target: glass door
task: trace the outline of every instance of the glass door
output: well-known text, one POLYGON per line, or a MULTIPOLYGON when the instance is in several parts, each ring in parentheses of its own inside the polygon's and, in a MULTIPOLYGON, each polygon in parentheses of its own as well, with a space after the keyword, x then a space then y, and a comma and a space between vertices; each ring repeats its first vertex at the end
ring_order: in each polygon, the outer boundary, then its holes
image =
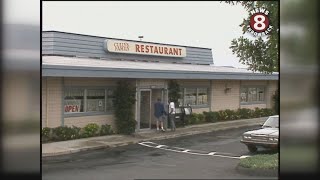
POLYGON ((140 118, 139 124, 140 129, 144 129, 149 128, 150 130, 151 126, 151 90, 141 90, 140 93, 140 102, 139 106, 140 108, 139 112, 140 118))

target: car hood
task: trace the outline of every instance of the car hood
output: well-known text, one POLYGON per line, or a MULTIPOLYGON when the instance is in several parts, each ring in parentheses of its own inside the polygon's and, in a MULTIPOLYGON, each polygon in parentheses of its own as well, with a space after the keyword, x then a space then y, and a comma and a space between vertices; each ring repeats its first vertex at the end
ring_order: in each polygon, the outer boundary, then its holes
POLYGON ((279 132, 279 129, 277 128, 262 128, 262 129, 250 131, 244 133, 244 134, 259 135, 267 135, 274 136, 278 136, 279 132))

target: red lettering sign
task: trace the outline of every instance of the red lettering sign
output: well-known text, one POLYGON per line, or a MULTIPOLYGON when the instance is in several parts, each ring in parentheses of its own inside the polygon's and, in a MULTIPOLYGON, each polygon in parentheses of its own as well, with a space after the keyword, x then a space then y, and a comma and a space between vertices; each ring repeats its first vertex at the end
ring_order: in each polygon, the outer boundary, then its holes
POLYGON ((66 112, 80 112, 80 106, 78 105, 65 105, 65 109, 64 107, 65 111, 66 112))
POLYGON ((138 44, 134 45, 136 46, 136 52, 140 52, 140 48, 138 44))

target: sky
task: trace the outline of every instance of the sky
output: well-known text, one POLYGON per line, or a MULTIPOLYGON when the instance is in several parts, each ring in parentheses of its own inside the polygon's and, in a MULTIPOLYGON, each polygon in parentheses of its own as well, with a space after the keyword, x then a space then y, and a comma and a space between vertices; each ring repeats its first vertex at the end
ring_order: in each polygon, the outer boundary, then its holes
POLYGON ((232 66, 242 68, 247 68, 239 62, 239 58, 232 54, 230 47, 232 39, 237 38, 243 35, 240 25, 248 15, 241 5, 231 5, 217 1, 213 2, 144 2, 140 1, 134 2, 83 2, 43 1, 42 20, 42 26, 43 30, 52 30, 82 34, 115 38, 135 40, 139 40, 138 36, 144 36, 143 41, 209 48, 213 49, 212 50, 214 64, 218 66, 232 66))

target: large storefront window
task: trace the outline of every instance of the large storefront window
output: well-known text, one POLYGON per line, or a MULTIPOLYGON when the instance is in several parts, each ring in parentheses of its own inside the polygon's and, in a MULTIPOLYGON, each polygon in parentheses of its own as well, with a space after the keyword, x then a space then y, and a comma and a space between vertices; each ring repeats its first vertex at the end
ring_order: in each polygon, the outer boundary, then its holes
POLYGON ((92 89, 88 88, 84 89, 70 88, 66 88, 65 92, 64 101, 64 112, 69 114, 72 113, 90 113, 99 112, 103 113, 104 112, 108 112, 113 110, 113 90, 111 89, 92 89))
POLYGON ((198 88, 198 98, 197 96, 198 101, 198 105, 207 105, 208 103, 208 89, 206 88, 198 88))
POLYGON ((184 100, 185 104, 196 105, 197 99, 197 89, 195 88, 187 88, 185 89, 185 93, 184 100))
POLYGON ((264 102, 265 98, 265 88, 263 87, 241 87, 240 98, 240 102, 243 103, 261 102, 264 102))
POLYGON ((105 91, 104 89, 100 89, 98 90, 87 90, 87 112, 104 112, 105 110, 105 91))
POLYGON ((182 98, 178 99, 179 104, 184 105, 189 105, 187 104, 194 105, 208 105, 208 88, 182 88, 180 94, 181 92, 181 97, 182 98))
POLYGON ((69 89, 65 91, 65 102, 64 109, 65 113, 83 112, 84 112, 84 90, 78 89, 69 89))
POLYGON ((247 88, 241 88, 240 99, 241 97, 240 101, 244 103, 247 102, 247 88))

